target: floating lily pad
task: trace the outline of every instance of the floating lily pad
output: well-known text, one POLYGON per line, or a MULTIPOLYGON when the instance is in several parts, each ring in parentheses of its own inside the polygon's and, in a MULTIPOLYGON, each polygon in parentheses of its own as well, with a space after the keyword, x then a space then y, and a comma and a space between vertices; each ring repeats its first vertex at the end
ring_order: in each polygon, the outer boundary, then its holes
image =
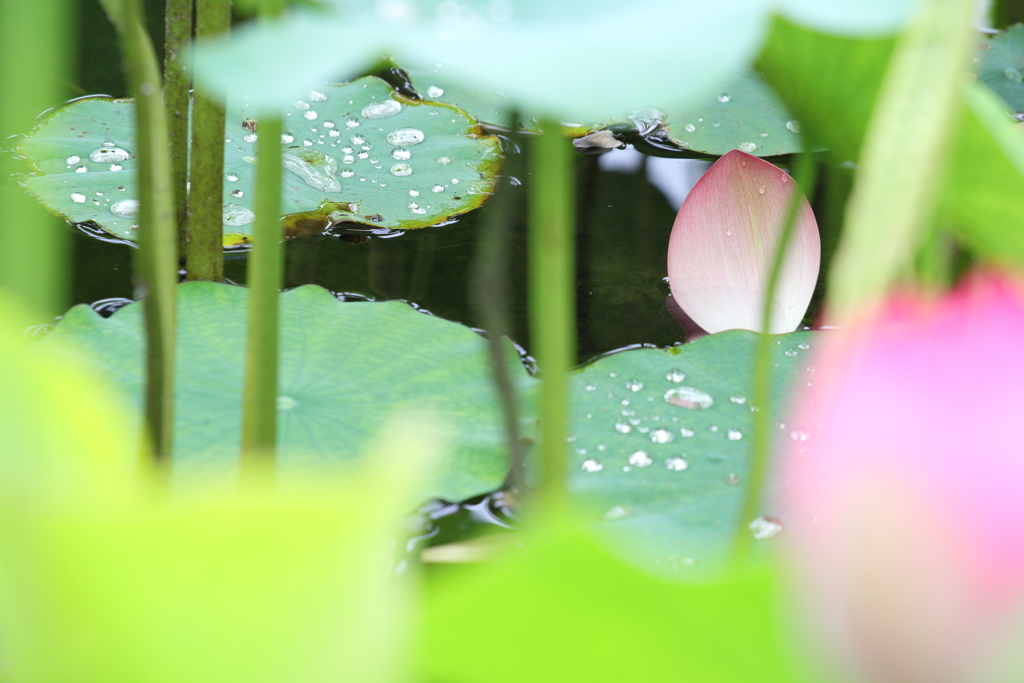
MULTIPOLYGON (((492 382, 485 340, 467 327, 422 313, 401 302, 341 302, 318 286, 303 286, 282 294, 278 417, 279 463, 283 469, 324 466, 354 460, 393 414, 408 409, 434 414, 439 424, 452 427, 452 447, 418 493, 458 500, 500 487, 508 468, 502 415, 492 382)), ((174 466, 177 479, 185 482, 234 471, 238 459, 248 290, 240 287, 195 281, 178 287, 178 331, 174 466)), ((40 344, 58 347, 97 367, 133 405, 141 407, 143 384, 143 343, 141 305, 132 303, 105 320, 84 305, 73 308, 40 344)), ((511 371, 525 401, 535 382, 516 359, 511 371)), ((524 421, 524 433, 530 434, 530 425, 524 421)))
MULTIPOLYGON (((368 77, 347 84, 325 86, 294 103, 285 114, 283 200, 285 235, 320 233, 336 223, 353 223, 398 230, 426 227, 480 206, 492 192, 501 158, 497 138, 483 135, 473 118, 451 105, 404 100, 380 78, 368 77)), ((78 100, 52 114, 19 144, 18 150, 36 169, 23 179, 24 184, 50 208, 74 223, 90 221, 122 239, 134 240, 138 207, 133 101, 102 98, 78 100)), ((245 96, 231 97, 226 126, 224 203, 224 245, 244 244, 251 236, 258 127, 245 96)))
MULTIPOLYGON (((639 349, 612 354, 572 375, 572 447, 570 485, 574 498, 592 512, 607 538, 628 548, 630 556, 672 572, 695 571, 721 562, 731 548, 749 471, 752 426, 751 377, 757 338, 753 332, 728 331, 669 349, 639 349)), ((812 375, 807 357, 816 333, 800 332, 776 337, 771 348, 774 380, 771 391, 773 415, 778 412, 795 377, 812 375)), ((785 427, 778 429, 779 436, 790 434, 785 427)))
POLYGON ((617 133, 639 134, 657 146, 670 145, 701 154, 720 156, 737 149, 756 156, 771 156, 801 152, 803 143, 800 124, 773 91, 756 72, 748 72, 696 108, 676 108, 665 111, 654 107, 634 111, 620 118, 589 125, 592 132, 609 129, 617 133))
POLYGON ((1003 31, 981 44, 980 61, 977 66, 978 78, 985 83, 1001 97, 1014 112, 1024 112, 1024 25, 1017 24, 1003 31))
MULTIPOLYGON (((671 108, 664 111, 654 108, 638 110, 614 122, 646 134, 656 127, 662 140, 691 151, 712 155, 722 155, 736 148, 756 156, 771 156, 799 152, 802 148, 800 124, 762 78, 753 72, 748 72, 699 107, 671 108)), ((496 89, 489 90, 470 87, 451 76, 442 64, 430 69, 410 69, 406 71, 414 88, 423 98, 450 103, 462 109, 481 122, 507 127, 510 123, 514 101, 496 89)), ((608 122, 578 121, 564 121, 566 135, 579 136, 608 127, 608 122)), ((537 130, 537 120, 523 121, 525 129, 537 130)), ((652 100, 651 105, 668 106, 664 102, 652 100)))
POLYGON ((448 103, 464 110, 480 122, 505 127, 510 125, 512 111, 515 107, 515 102, 497 89, 487 89, 475 88, 452 78, 442 64, 429 69, 419 68, 403 69, 409 77, 412 86, 420 96, 426 100, 448 103))
POLYGON ((756 73, 748 73, 720 91, 709 104, 692 109, 666 110, 662 129, 669 141, 682 148, 710 155, 722 155, 735 149, 757 156, 771 156, 801 152, 803 143, 799 123, 767 84, 756 73))

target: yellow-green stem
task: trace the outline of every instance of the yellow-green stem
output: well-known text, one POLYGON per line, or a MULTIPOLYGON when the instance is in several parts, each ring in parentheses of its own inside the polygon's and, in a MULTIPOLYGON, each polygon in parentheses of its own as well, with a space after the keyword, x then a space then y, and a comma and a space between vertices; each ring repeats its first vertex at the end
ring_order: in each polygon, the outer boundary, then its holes
MULTIPOLYGON (((225 115, 223 99, 215 100, 197 92, 194 97, 192 120, 192 140, 189 178, 191 182, 187 210, 188 217, 186 239, 186 277, 190 280, 205 280, 218 281, 223 279, 223 196, 224 174, 224 133, 225 115)), ((223 34, 230 29, 231 11, 231 0, 196 0, 196 39, 223 34)))
MULTIPOLYGON (((1 0, 0 6, 0 143, 12 135, 28 133, 40 111, 58 105, 65 97, 65 79, 71 42, 68 29, 72 22, 71 4, 65 0, 1 0)), ((67 231, 63 222, 47 213, 10 179, 12 174, 27 171, 9 154, 0 153, 0 286, 19 295, 43 320, 61 314, 67 303, 67 231)))
POLYGON ((550 510, 565 506, 567 474, 566 426, 569 416, 567 373, 575 361, 576 345, 574 240, 575 240, 573 154, 571 147, 562 135, 558 121, 546 120, 542 122, 543 131, 529 152, 529 292, 531 339, 541 373, 539 405, 540 418, 541 494, 543 504, 550 510))
POLYGON ((258 119, 257 138, 257 173, 255 191, 255 219, 252 241, 253 247, 249 257, 247 278, 250 291, 241 450, 242 479, 253 473, 264 471, 266 462, 274 460, 276 442, 279 292, 283 277, 283 252, 280 218, 281 208, 282 158, 281 142, 282 124, 280 116, 262 116, 258 119))

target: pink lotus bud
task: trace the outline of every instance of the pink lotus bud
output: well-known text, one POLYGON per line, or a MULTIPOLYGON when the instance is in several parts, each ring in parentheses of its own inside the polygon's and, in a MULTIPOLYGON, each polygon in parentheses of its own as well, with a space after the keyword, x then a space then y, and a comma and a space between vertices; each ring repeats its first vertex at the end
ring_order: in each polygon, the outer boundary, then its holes
MULTIPOLYGON (((765 295, 774 254, 782 233, 791 193, 799 190, 791 178, 779 168, 756 157, 734 150, 719 159, 694 186, 677 214, 669 242, 668 271, 672 295, 692 320, 709 333, 732 329, 761 330, 765 295)), ((785 333, 795 330, 805 314, 813 292, 820 265, 820 239, 813 213, 806 199, 802 199, 775 291, 768 333, 785 333)))
POLYGON ((1024 301, 1008 282, 991 276, 976 279, 938 301, 899 297, 860 325, 822 337, 822 347, 809 365, 816 369, 809 395, 800 400, 798 419, 784 429, 793 451, 785 453, 782 475, 784 537, 805 619, 821 643, 814 649, 839 662, 844 670, 838 679, 876 683, 992 683, 1024 680, 1024 658, 1019 656, 1024 628, 1024 378, 1024 301))

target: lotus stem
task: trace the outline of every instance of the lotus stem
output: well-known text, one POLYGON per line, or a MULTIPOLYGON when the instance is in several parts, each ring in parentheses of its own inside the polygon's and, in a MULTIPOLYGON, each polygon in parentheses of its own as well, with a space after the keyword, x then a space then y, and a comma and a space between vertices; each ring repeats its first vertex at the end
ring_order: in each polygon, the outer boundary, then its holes
MULTIPOLYGON (((506 354, 505 336, 509 333, 510 326, 506 309, 508 298, 508 280, 507 259, 510 249, 511 227, 516 214, 518 196, 512 178, 522 175, 525 159, 519 149, 519 137, 513 133, 509 140, 509 149, 497 190, 480 231, 480 241, 474 262, 471 284, 471 296, 478 319, 489 334, 488 344, 496 392, 503 407, 509 455, 509 485, 522 496, 526 494, 525 477, 525 450, 519 434, 519 418, 515 387, 510 374, 506 354)), ((518 116, 513 115, 511 130, 518 130, 518 116)))
POLYGON ((569 416, 567 373, 575 361, 576 345, 574 240, 575 230, 572 149, 561 134, 560 124, 552 119, 540 122, 543 129, 531 151, 529 193, 529 294, 531 338, 541 372, 539 404, 540 426, 541 497, 549 513, 565 506, 567 478, 566 427, 569 416))
MULTIPOLYGON (((186 277, 190 280, 223 281, 223 208, 225 107, 223 100, 218 101, 198 92, 194 96, 192 119, 192 140, 189 178, 191 183, 187 206, 186 255, 186 277)), ((231 0, 198 0, 196 7, 196 39, 227 33, 230 29, 231 13, 231 0)))
POLYGON ((139 188, 140 194, 138 273, 145 290, 143 305, 146 334, 146 365, 145 420, 153 454, 158 463, 169 468, 173 442, 174 381, 177 271, 178 257, 173 185, 167 122, 158 61, 146 28, 140 0, 124 0, 124 22, 121 27, 124 62, 129 84, 136 101, 139 188))
POLYGON ((165 15, 165 48, 164 71, 166 108, 172 164, 175 213, 179 229, 179 249, 184 250, 187 219, 187 200, 189 125, 189 104, 190 78, 186 67, 187 55, 192 40, 194 0, 167 0, 165 15))
POLYGON ((273 462, 275 457, 278 379, 278 340, 279 294, 283 279, 283 254, 281 223, 282 152, 280 139, 283 127, 280 115, 259 117, 257 132, 257 170, 255 192, 255 221, 253 231, 253 249, 249 256, 247 279, 250 291, 245 384, 244 388, 241 451, 241 466, 243 481, 254 471, 262 470, 267 461, 273 462))

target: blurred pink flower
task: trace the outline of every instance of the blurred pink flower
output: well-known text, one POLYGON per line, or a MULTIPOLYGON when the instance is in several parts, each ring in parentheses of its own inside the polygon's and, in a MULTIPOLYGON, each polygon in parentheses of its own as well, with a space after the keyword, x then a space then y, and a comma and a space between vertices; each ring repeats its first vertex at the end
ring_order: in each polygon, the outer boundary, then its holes
MULTIPOLYGON (((732 329, 761 330, 765 292, 775 251, 781 235, 791 193, 800 190, 787 174, 773 165, 756 157, 734 150, 721 157, 698 181, 678 212, 670 238, 668 253, 668 273, 672 295, 677 303, 694 322, 709 333, 732 329)), ((800 206, 775 293, 768 332, 783 333, 795 330, 805 314, 813 292, 820 265, 820 239, 812 210, 804 197, 800 206)))
POLYGON ((902 295, 845 332, 827 333, 811 365, 816 369, 813 386, 800 402, 796 422, 786 427, 787 441, 794 446, 782 467, 782 499, 788 554, 803 615, 826 655, 839 662, 848 679, 881 683, 941 683, 1021 681, 1024 674, 1024 530, 1024 298, 1011 282, 991 275, 977 277, 938 301, 902 295))

